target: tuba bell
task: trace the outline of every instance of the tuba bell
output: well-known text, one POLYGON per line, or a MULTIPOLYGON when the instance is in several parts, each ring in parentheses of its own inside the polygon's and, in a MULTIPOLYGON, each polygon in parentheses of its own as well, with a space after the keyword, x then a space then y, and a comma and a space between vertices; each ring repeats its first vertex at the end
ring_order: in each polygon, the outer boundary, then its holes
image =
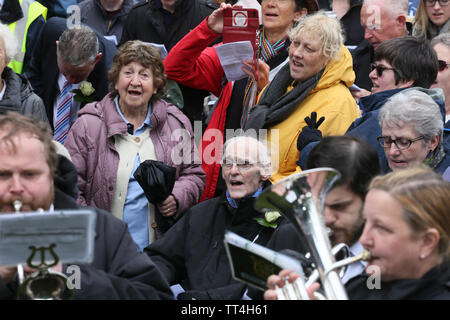
POLYGON ((300 277, 292 285, 285 279, 286 286, 284 290, 276 288, 279 299, 309 299, 305 289, 316 280, 320 279, 326 297, 319 296, 319 298, 335 300, 347 300, 348 296, 340 277, 338 269, 358 260, 367 259, 369 253, 365 252, 361 255, 336 262, 335 254, 338 249, 332 250, 329 238, 329 231, 326 227, 323 212, 324 203, 326 194, 340 177, 340 173, 333 168, 316 168, 292 175, 274 184, 262 192, 255 201, 255 209, 261 212, 278 211, 289 220, 300 237, 307 244, 315 269, 306 280, 300 277))

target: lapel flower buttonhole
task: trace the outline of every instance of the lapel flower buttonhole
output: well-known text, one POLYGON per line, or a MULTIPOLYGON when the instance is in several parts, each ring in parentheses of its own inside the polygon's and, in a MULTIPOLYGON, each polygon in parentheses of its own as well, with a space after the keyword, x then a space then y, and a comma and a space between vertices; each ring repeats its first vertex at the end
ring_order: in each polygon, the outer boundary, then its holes
POLYGON ((79 89, 75 89, 71 91, 76 94, 73 97, 75 101, 80 102, 84 102, 88 103, 93 101, 92 94, 95 90, 90 82, 86 81, 82 81, 80 85, 79 89))
POLYGON ((264 218, 260 218, 258 217, 253 219, 255 220, 261 225, 265 227, 277 228, 277 222, 276 224, 277 219, 282 215, 279 212, 275 211, 267 211, 269 212, 265 212, 264 218))

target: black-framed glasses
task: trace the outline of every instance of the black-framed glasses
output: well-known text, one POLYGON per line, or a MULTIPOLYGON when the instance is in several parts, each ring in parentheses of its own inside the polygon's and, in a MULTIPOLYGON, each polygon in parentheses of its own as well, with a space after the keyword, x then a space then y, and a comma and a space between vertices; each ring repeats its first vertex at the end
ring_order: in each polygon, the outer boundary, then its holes
POLYGON ((448 65, 450 65, 450 64, 445 61, 441 60, 438 60, 438 71, 442 72, 443 71, 445 70, 448 65))
POLYGON ((393 142, 399 150, 403 150, 409 148, 413 142, 418 141, 425 138, 423 137, 425 136, 420 136, 414 139, 401 138, 393 139, 391 137, 387 136, 381 136, 377 137, 377 139, 378 143, 384 148, 390 148, 393 142))
POLYGON ((450 0, 424 0, 426 6, 429 7, 434 7, 436 2, 440 2, 439 3, 441 7, 446 6, 448 5, 450 0))
POLYGON ((395 69, 393 68, 386 67, 382 65, 378 65, 374 63, 372 63, 371 66, 371 71, 376 70, 377 76, 380 77, 382 76, 383 72, 387 70, 391 70, 395 71, 395 69))

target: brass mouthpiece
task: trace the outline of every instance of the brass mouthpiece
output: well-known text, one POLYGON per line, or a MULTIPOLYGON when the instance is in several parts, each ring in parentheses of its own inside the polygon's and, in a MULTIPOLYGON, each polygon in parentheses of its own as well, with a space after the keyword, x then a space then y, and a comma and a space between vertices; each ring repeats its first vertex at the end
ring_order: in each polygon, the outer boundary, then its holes
POLYGON ((14 208, 16 213, 20 212, 20 210, 22 206, 22 202, 19 200, 14 200, 12 204, 14 208))
POLYGON ((371 259, 371 252, 367 250, 363 250, 360 255, 361 259, 362 260, 366 261, 371 259))

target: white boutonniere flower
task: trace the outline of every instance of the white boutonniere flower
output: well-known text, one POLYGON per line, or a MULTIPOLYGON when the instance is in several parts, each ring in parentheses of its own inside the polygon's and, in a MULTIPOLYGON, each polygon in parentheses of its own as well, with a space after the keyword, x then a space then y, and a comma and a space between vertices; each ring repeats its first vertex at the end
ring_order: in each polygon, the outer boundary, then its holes
POLYGON ((75 101, 80 102, 91 102, 94 100, 91 96, 92 94, 95 90, 90 82, 86 81, 82 81, 80 85, 79 89, 75 89, 71 91, 76 94, 73 97, 75 101))
POLYGON ((265 212, 264 218, 254 218, 259 224, 265 227, 267 227, 276 228, 277 226, 276 220, 282 215, 279 212, 275 211, 268 211, 270 212, 265 212))

